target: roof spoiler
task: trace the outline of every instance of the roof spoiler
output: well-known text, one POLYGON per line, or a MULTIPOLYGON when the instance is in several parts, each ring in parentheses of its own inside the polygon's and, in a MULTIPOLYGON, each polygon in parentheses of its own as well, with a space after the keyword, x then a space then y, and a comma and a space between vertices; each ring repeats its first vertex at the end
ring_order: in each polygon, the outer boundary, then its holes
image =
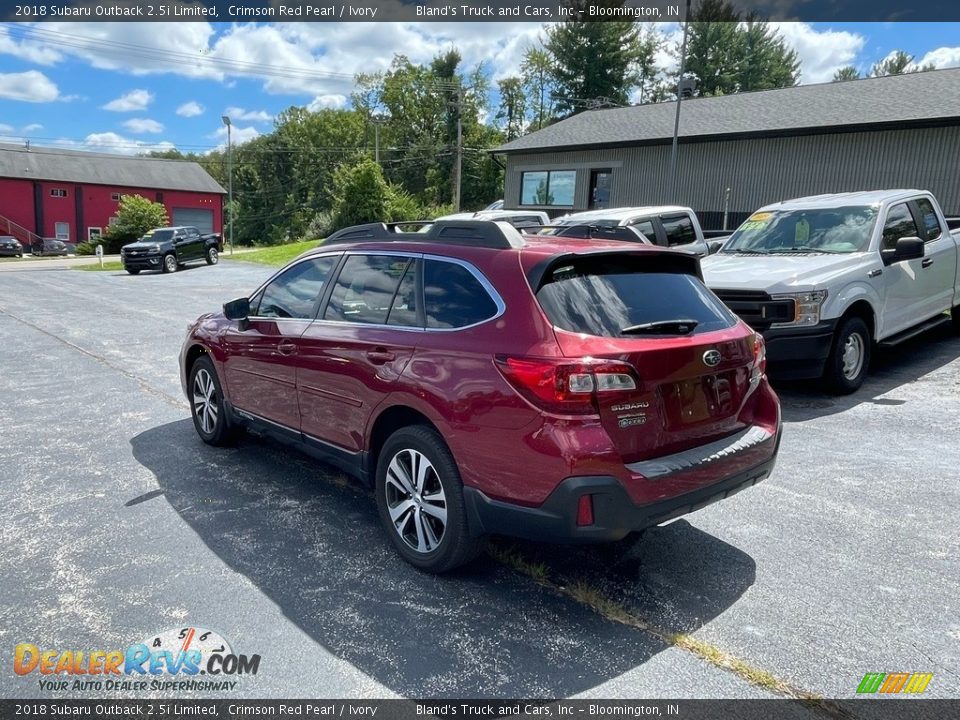
POLYGON ((332 234, 324 241, 323 245, 371 242, 424 242, 496 249, 505 249, 521 247, 523 242, 519 232, 511 225, 505 222, 482 220, 446 221, 429 221, 425 220, 388 223, 372 223, 344 228, 332 234), (418 226, 421 231, 404 231, 402 228, 408 226, 418 226), (426 232, 422 231, 424 227, 428 228, 426 232))

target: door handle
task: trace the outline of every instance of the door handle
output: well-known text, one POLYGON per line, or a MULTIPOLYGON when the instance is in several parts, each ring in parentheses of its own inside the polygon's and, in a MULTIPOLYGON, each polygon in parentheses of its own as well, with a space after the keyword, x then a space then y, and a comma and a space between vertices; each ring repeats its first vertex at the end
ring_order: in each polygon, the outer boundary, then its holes
POLYGON ((278 352, 282 355, 287 356, 293 355, 296 352, 297 348, 296 344, 288 340, 284 340, 279 343, 277 347, 278 352))
POLYGON ((377 348, 367 352, 366 355, 370 362, 378 365, 390 362, 396 359, 396 354, 383 348, 377 348))
POLYGON ((931 258, 927 258, 922 261, 921 266, 923 268, 927 268, 931 266, 933 264, 934 260, 931 258))

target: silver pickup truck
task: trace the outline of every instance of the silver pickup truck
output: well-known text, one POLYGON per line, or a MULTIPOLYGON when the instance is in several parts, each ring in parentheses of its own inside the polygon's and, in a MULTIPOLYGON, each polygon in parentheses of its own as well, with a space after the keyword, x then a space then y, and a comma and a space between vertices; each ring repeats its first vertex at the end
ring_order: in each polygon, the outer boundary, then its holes
POLYGON ((924 331, 951 319, 960 330, 960 231, 951 231, 934 195, 922 190, 888 190, 815 196, 764 206, 748 218, 725 243, 719 252, 702 260, 702 270, 707 286, 766 339, 770 373, 793 378, 823 378, 834 391, 843 395, 859 389, 868 371, 873 346, 903 343, 924 331))

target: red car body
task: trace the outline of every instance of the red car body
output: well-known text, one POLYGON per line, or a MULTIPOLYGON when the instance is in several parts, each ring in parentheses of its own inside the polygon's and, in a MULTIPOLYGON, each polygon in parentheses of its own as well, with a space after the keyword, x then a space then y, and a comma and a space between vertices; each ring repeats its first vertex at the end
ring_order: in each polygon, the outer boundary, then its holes
MULTIPOLYGON (((596 240, 528 237, 508 248, 473 247, 399 235, 393 240, 321 245, 305 258, 362 254, 389 254, 406 258, 441 258, 470 265, 490 288, 497 314, 473 326, 451 330, 400 328, 312 319, 227 319, 223 313, 204 316, 192 327, 181 352, 181 374, 187 395, 192 364, 204 354, 213 361, 230 417, 294 442, 364 480, 372 480, 383 443, 398 428, 411 423, 431 426, 443 438, 459 469, 470 532, 570 541, 610 541, 721 499, 770 475, 782 433, 779 403, 766 378, 762 339, 734 315, 722 329, 694 334, 604 337, 557 328, 536 298, 538 283, 559 264, 600 257, 645 264, 699 278, 698 260, 662 248, 596 240), (564 393, 579 382, 596 389, 580 398, 564 393)), ((703 287, 704 300, 718 301, 703 287)))

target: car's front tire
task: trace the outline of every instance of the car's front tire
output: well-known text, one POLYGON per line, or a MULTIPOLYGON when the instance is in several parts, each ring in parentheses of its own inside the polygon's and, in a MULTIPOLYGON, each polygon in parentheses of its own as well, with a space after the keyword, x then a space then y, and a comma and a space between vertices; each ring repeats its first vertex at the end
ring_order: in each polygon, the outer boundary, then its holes
POLYGON ((229 420, 223 399, 222 388, 211 360, 204 354, 197 359, 191 369, 188 384, 192 418, 197 433, 205 443, 216 446, 229 445, 235 436, 234 429, 229 420))
POLYGON ((140 273, 140 269, 126 268, 126 272, 132 275, 137 275, 140 273))
POLYGON ((399 429, 385 443, 379 455, 376 476, 376 502, 383 527, 397 551, 405 560, 421 570, 433 573, 442 573, 463 565, 476 557, 484 548, 485 538, 472 536, 469 532, 461 479, 455 462, 448 448, 436 431, 426 426, 418 425, 399 429))
POLYGON ((171 253, 164 256, 162 263, 162 271, 165 273, 171 273, 176 272, 179 266, 175 255, 171 253))
POLYGON ((960 335, 960 305, 953 307, 951 312, 953 327, 956 332, 960 335))
POLYGON ((217 248, 213 247, 209 247, 207 251, 205 258, 206 263, 209 265, 214 265, 218 263, 219 259, 219 254, 217 248))
POLYGON ((837 395, 846 395, 855 392, 862 386, 868 372, 871 358, 872 342, 869 330, 864 320, 858 317, 848 317, 839 326, 834 336, 833 346, 825 368, 824 379, 829 389, 837 395))

